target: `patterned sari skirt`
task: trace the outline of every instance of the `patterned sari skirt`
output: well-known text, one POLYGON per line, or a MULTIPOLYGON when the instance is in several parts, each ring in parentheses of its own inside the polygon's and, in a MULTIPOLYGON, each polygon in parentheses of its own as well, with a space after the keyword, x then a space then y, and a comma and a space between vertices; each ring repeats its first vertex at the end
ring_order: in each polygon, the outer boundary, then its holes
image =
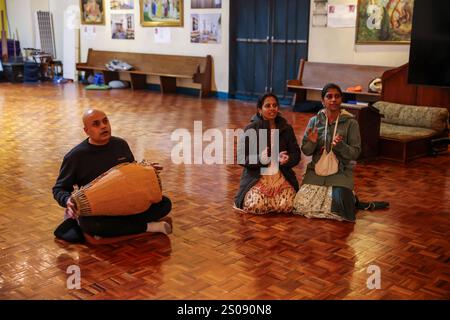
POLYGON ((295 197, 293 207, 294 214, 302 215, 308 218, 314 218, 331 219, 341 221, 355 221, 356 208, 355 207, 355 199, 351 190, 343 187, 323 186, 304 184, 300 188, 295 197))
POLYGON ((273 175, 263 175, 256 184, 246 193, 243 204, 242 210, 248 213, 256 214, 281 213, 288 213, 292 212, 294 198, 296 193, 294 189, 278 170, 278 173, 273 175))

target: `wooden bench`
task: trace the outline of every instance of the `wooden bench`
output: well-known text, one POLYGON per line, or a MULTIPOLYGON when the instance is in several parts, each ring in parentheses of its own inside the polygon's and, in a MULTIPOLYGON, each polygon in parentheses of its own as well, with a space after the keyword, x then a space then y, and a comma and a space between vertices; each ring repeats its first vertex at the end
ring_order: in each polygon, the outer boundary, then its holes
POLYGON ((209 54, 205 57, 184 56, 155 54, 103 51, 89 49, 86 63, 77 63, 75 68, 79 71, 84 71, 89 75, 98 72, 103 73, 106 84, 113 80, 119 80, 119 74, 129 74, 131 86, 133 90, 146 88, 147 76, 159 76, 162 93, 176 93, 176 78, 191 79, 195 83, 201 84, 199 97, 205 97, 209 95, 211 91, 212 58, 209 54), (115 59, 121 60, 134 67, 132 71, 110 71, 104 65, 115 59))
POLYGON ((297 79, 287 81, 287 89, 291 92, 295 92, 293 104, 306 100, 306 95, 308 90, 320 92, 325 84, 330 82, 335 83, 340 86, 344 94, 351 94, 356 96, 358 100, 370 102, 380 100, 380 93, 368 92, 368 85, 374 78, 381 77, 386 70, 392 69, 392 67, 342 64, 311 62, 301 59, 300 62, 297 79), (362 86, 362 92, 352 92, 346 91, 347 88, 356 86, 357 85, 362 86))

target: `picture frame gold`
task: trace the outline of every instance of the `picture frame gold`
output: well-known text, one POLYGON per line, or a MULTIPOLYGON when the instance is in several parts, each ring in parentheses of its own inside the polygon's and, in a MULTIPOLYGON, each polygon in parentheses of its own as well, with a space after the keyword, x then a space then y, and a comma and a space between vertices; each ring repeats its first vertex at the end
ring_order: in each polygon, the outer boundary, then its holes
POLYGON ((139 0, 140 4, 140 22, 141 26, 146 27, 183 27, 184 20, 183 0, 169 0, 165 1, 161 0, 139 0))
POLYGON ((81 24, 88 25, 105 25, 105 0, 80 0, 80 8, 81 24))
POLYGON ((358 0, 357 9, 355 44, 409 44, 411 36, 414 0, 358 0))

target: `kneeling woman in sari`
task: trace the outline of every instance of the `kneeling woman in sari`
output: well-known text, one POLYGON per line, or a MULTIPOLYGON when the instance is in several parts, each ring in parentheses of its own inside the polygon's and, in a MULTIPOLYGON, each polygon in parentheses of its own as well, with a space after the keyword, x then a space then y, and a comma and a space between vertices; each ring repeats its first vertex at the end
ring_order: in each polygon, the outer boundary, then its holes
POLYGON ((353 193, 354 186, 353 171, 353 164, 361 152, 361 141, 358 123, 351 114, 341 108, 342 94, 340 87, 335 84, 326 84, 323 89, 321 94, 324 107, 318 114, 310 119, 303 138, 301 149, 305 155, 312 156, 312 160, 308 165, 301 187, 294 200, 294 213, 300 214, 307 217, 324 218, 349 221, 355 221, 356 207, 356 198, 353 193), (329 165, 335 168, 331 170, 325 169, 329 165))
POLYGON ((292 168, 299 163, 301 152, 293 129, 279 113, 279 107, 278 98, 272 94, 266 94, 257 101, 257 114, 253 116, 252 121, 245 129, 246 137, 253 130, 256 141, 249 141, 254 144, 250 146, 245 142, 246 138, 240 140, 240 143, 245 143, 245 156, 244 163, 238 163, 244 167, 240 182, 240 186, 235 199, 235 208, 254 214, 265 214, 273 212, 282 213, 292 212, 293 200, 299 187, 296 176, 292 168), (260 138, 260 133, 267 134, 269 148, 264 148, 260 138), (280 153, 272 155, 277 149, 280 153), (252 157, 257 161, 251 161, 252 157))

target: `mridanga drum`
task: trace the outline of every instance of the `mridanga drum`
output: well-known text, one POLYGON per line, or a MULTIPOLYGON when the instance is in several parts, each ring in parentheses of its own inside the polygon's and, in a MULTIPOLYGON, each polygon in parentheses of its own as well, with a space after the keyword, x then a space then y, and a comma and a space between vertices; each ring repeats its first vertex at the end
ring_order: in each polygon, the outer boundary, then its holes
POLYGON ((126 163, 117 165, 98 177, 88 184, 73 192, 72 198, 76 204, 79 216, 117 216, 130 215, 140 213, 148 209, 151 204, 162 201, 162 193, 161 182, 157 170, 152 166, 143 161, 142 163, 126 163))

